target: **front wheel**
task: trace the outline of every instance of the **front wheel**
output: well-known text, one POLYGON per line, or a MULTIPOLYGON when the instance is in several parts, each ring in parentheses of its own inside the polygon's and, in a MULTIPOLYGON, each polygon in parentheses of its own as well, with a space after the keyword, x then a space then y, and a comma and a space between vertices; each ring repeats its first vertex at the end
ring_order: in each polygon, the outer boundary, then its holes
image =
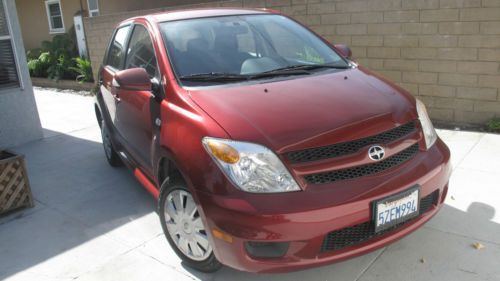
POLYGON ((166 182, 162 188, 159 203, 159 209, 161 224, 165 235, 169 243, 179 257, 189 266, 203 272, 214 272, 221 268, 221 264, 217 260, 214 254, 207 235, 207 231, 204 226, 196 205, 191 194, 184 183, 179 183, 170 185, 166 182))
POLYGON ((103 146, 106 158, 109 164, 114 167, 120 166, 122 162, 114 148, 114 147, 111 141, 111 137, 108 129, 104 121, 102 121, 101 126, 101 133, 103 146))

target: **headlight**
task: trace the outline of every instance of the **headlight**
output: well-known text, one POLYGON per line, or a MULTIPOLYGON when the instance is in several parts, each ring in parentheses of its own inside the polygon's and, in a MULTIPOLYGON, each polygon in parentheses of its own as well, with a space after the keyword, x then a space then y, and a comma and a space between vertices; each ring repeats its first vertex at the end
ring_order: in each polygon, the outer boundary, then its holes
POLYGON ((300 188, 278 157, 272 151, 265 147, 257 144, 252 143, 205 137, 202 141, 204 147, 222 170, 231 180, 237 187, 246 192, 261 193, 269 193, 298 191, 300 188))
POLYGON ((426 145, 427 150, 428 149, 434 144, 437 139, 437 135, 435 130, 426 110, 425 106, 421 101, 417 99, 416 101, 416 105, 417 111, 419 118, 423 131, 424 136, 426 145))

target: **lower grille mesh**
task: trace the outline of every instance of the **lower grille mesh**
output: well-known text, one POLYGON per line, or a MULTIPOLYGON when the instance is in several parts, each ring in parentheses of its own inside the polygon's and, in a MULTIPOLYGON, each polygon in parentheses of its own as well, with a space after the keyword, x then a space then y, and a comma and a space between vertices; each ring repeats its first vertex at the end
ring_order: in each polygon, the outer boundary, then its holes
MULTIPOLYGON (((390 232, 411 221, 411 220, 403 222, 391 228, 375 233, 373 222, 367 222, 328 233, 324 240, 321 248, 321 252, 337 250, 364 242, 390 232)), ((439 191, 437 190, 420 200, 419 213, 420 214, 426 213, 433 205, 437 205, 439 193, 439 191)))
POLYGON ((386 159, 379 162, 356 167, 333 171, 315 174, 307 175, 306 174, 305 178, 308 183, 315 184, 322 184, 362 177, 378 173, 393 167, 399 165, 413 157, 417 153, 419 148, 417 143, 408 148, 386 159))

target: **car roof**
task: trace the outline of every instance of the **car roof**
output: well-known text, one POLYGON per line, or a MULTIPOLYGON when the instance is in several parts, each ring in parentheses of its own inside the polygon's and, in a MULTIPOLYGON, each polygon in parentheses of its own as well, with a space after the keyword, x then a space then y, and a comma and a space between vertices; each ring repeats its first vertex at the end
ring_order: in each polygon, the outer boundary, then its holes
POLYGON ((259 14, 267 14, 276 13, 276 11, 267 9, 255 9, 233 8, 203 8, 199 9, 179 10, 169 11, 165 11, 144 16, 135 18, 133 19, 142 18, 146 18, 152 21, 156 22, 160 22, 180 20, 196 18, 200 18, 222 16, 242 15, 259 14))

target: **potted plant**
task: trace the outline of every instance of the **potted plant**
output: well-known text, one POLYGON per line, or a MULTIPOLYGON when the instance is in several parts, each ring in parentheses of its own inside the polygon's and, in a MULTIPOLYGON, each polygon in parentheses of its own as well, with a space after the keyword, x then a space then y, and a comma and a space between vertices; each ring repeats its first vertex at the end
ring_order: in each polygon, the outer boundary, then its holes
POLYGON ((12 152, 5 150, 0 150, 0 214, 2 214, 23 207, 33 207, 33 199, 25 166, 24 157, 23 155, 18 155, 12 152))

